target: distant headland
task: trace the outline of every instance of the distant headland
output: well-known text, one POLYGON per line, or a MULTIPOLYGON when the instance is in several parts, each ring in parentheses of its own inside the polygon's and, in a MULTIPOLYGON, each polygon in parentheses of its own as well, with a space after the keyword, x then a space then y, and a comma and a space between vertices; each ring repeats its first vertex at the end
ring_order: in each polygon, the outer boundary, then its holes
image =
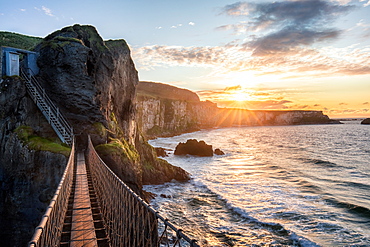
POLYGON ((141 129, 148 137, 153 138, 159 136, 170 136, 193 131, 205 128, 230 127, 237 126, 288 125, 317 124, 337 124, 341 121, 331 119, 321 111, 297 110, 254 110, 227 108, 219 108, 216 103, 208 101, 201 101, 196 93, 189 90, 175 87, 167 84, 141 81, 138 85, 137 90, 137 121, 141 129))

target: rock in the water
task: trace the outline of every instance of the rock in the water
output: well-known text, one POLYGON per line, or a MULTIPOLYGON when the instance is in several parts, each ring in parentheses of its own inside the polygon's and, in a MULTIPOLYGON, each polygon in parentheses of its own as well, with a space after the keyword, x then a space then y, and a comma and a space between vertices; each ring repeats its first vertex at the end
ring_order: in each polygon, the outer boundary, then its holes
POLYGON ((158 158, 159 157, 166 157, 168 156, 166 151, 165 149, 160 147, 156 147, 155 150, 158 158))
POLYGON ((370 118, 366 118, 368 119, 364 119, 361 123, 362 124, 370 124, 370 118))
POLYGON ((186 155, 186 154, 198 156, 213 156, 213 152, 212 145, 208 145, 203 141, 199 141, 199 142, 195 139, 190 139, 185 143, 181 143, 181 142, 178 144, 174 153, 176 155, 186 155))
POLYGON ((225 155, 225 153, 221 150, 217 148, 217 149, 214 150, 214 154, 219 155, 225 155))

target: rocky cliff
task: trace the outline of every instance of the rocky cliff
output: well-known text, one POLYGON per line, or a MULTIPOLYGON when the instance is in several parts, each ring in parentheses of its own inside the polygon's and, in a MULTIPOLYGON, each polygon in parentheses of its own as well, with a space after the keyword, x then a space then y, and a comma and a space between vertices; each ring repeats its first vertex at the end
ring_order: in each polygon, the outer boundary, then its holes
POLYGON ((70 149, 58 143, 57 138, 53 131, 32 101, 27 95, 25 85, 18 77, 5 79, 0 85, 0 236, 2 246, 25 246, 32 235, 35 227, 39 222, 57 187, 65 167, 70 149))
MULTIPOLYGON (((145 196, 142 184, 167 182, 173 179, 184 181, 189 180, 189 173, 156 157, 155 152, 138 130, 135 118, 135 94, 138 81, 137 71, 131 58, 129 48, 124 40, 103 41, 95 28, 91 26, 74 25, 55 32, 46 37, 35 49, 40 55, 38 61, 40 72, 37 77, 49 96, 72 125, 77 141, 79 151, 84 151, 87 140, 87 135, 91 135, 98 152, 117 175, 139 194, 145 196)), ((31 237, 57 186, 66 165, 69 148, 61 145, 53 131, 27 94, 23 81, 19 77, 5 79, 0 86, 0 227, 2 239, 6 239, 9 243, 1 242, 3 246, 24 246, 31 237)))
POLYGON ((74 25, 55 32, 46 37, 36 50, 41 53, 38 62, 40 69, 39 78, 42 80, 48 94, 52 96, 57 105, 61 106, 61 110, 73 126, 79 145, 83 148, 86 143, 86 136, 90 134, 98 152, 117 175, 124 181, 130 185, 133 190, 140 194, 142 193, 142 184, 164 182, 174 179, 183 180, 189 179, 188 174, 180 168, 171 166, 163 160, 157 159, 153 149, 141 135, 137 128, 135 113, 136 108, 134 99, 138 82, 138 75, 131 57, 129 48, 124 40, 115 40, 103 41, 95 28, 91 26, 74 25), (147 174, 151 174, 156 178, 153 182, 147 174))
POLYGON ((320 111, 304 111, 300 110, 290 111, 264 111, 240 109, 218 108, 216 104, 209 101, 203 102, 199 100, 195 93, 184 89, 178 89, 175 87, 158 83, 140 82, 137 93, 137 120, 141 129, 150 139, 159 136, 170 136, 205 128, 242 126, 275 125, 317 124, 339 123, 330 119, 320 111), (182 95, 194 95, 191 97, 182 95))

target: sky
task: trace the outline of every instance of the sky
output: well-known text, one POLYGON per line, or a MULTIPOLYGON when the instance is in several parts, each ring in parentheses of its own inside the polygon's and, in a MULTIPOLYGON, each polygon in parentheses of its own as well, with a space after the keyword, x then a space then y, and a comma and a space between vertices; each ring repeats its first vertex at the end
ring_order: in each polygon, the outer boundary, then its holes
POLYGON ((101 1, 85 0, 16 0, 10 1, 0 0, 0 30, 20 33, 33 36, 44 37, 56 30, 75 24, 86 24, 95 26, 104 40, 113 39, 125 39, 131 48, 131 54, 141 81, 152 81, 165 83, 197 92, 201 99, 214 101, 221 107, 235 107, 251 109, 280 110, 321 110, 332 118, 357 117, 370 117, 370 0, 265 0, 243 1, 211 0, 110 0, 101 1))

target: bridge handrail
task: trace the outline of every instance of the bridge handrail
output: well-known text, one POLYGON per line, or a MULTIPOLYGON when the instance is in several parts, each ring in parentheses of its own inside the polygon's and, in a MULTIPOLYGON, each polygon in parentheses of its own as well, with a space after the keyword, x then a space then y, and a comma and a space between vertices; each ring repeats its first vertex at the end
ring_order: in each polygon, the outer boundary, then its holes
POLYGON ((104 162, 99 156, 96 151, 89 135, 88 139, 87 158, 87 163, 91 171, 93 183, 99 202, 110 240, 112 246, 158 246, 163 243, 170 247, 167 230, 169 228, 173 230, 176 234, 172 237, 176 238, 171 244, 180 246, 184 239, 186 245, 192 247, 199 247, 195 240, 191 239, 180 229, 173 224, 167 219, 161 216, 152 206, 147 203, 119 178, 104 162), (104 193, 113 198, 119 199, 117 203, 124 203, 121 205, 114 205, 120 209, 114 209, 109 203, 110 198, 104 198, 104 193), (165 227, 162 233, 158 237, 158 219, 162 221, 165 227), (146 236, 146 239, 140 239, 140 236, 133 236, 139 232, 146 236), (137 218, 131 222, 129 216, 134 217, 139 214, 143 219, 137 218), (127 242, 128 236, 133 237, 132 242, 127 242), (113 225, 113 219, 120 220, 119 225, 116 221, 113 225), (134 206, 131 204, 138 203, 134 206), (147 236, 150 234, 155 236, 147 236))
MULTIPOLYGON (((36 90, 38 94, 42 96, 42 97, 46 103, 50 108, 51 112, 57 117, 59 122, 68 133, 69 137, 73 135, 73 129, 64 116, 61 114, 59 110, 51 100, 46 93, 44 89, 36 79, 33 75, 33 74, 32 70, 28 68, 28 73, 27 73, 22 69, 21 68, 21 73, 22 77, 28 80, 27 82, 31 84, 36 90)), ((34 97, 34 94, 30 96, 34 97)))
POLYGON ((71 151, 68 162, 58 187, 38 226, 36 228, 33 236, 31 240, 28 244, 29 247, 40 247, 59 246, 60 239, 62 232, 63 224, 68 205, 68 201, 72 187, 73 177, 75 149, 75 143, 73 140, 71 151))

